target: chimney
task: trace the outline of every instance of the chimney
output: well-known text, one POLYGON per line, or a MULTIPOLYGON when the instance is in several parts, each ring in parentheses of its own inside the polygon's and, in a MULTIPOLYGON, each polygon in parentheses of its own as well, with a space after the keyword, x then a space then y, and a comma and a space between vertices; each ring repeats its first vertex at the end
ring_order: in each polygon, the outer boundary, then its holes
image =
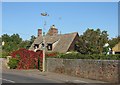
POLYGON ((56 25, 52 25, 49 30, 48 33, 50 36, 57 35, 58 33, 58 29, 54 26, 56 25))
POLYGON ((38 38, 39 36, 42 37, 42 29, 38 29, 38 38))

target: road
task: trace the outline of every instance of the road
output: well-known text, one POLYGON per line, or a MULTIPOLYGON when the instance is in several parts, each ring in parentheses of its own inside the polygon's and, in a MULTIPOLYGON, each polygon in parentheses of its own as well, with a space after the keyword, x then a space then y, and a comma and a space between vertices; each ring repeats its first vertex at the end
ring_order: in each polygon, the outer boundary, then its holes
MULTIPOLYGON (((2 83, 55 83, 54 79, 53 81, 51 80, 49 80, 41 78, 37 78, 28 76, 25 76, 21 75, 23 76, 13 74, 3 73, 2 76, 2 83)), ((56 83, 57 83, 57 82, 56 81, 56 83)))
POLYGON ((2 83, 62 83, 62 81, 59 81, 47 78, 42 75, 36 76, 37 75, 33 75, 32 71, 31 73, 26 71, 22 71, 14 70, 12 71, 3 71, 2 74, 2 78, 0 78, 2 81, 2 83))
POLYGON ((4 59, 0 59, 0 75, 3 75, 1 76, 0 77, 0 81, 2 81, 2 83, 62 83, 62 81, 56 80, 49 78, 45 77, 44 75, 40 75, 40 73, 43 73, 38 70, 33 69, 35 70, 31 69, 33 70, 13 70, 7 69, 7 68, 4 62, 4 59))

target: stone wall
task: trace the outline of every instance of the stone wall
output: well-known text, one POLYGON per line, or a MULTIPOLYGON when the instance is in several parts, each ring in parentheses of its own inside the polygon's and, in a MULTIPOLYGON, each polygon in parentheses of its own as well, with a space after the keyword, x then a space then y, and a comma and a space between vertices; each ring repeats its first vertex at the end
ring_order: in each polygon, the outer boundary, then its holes
POLYGON ((47 58, 47 64, 45 65, 47 65, 46 69, 47 67, 47 71, 52 72, 66 74, 71 76, 75 76, 83 78, 93 79, 98 80, 114 83, 120 83, 120 61, 118 60, 90 60, 74 59, 65 59, 51 58, 47 58))
POLYGON ((7 68, 7 59, 3 58, 0 58, 0 71, 2 71, 2 70, 7 68))

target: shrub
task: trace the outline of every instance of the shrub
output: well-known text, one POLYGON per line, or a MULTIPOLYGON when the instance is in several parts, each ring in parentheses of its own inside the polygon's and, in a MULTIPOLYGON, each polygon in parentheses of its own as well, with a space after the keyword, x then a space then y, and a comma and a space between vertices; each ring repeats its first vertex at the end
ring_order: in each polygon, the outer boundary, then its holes
POLYGON ((8 65, 10 68, 10 69, 14 69, 17 68, 17 67, 19 60, 18 60, 14 58, 10 58, 8 65))
POLYGON ((2 58, 2 53, 0 53, 0 58, 2 58))
POLYGON ((60 54, 55 57, 55 58, 59 58, 70 59, 94 59, 99 60, 97 59, 106 60, 120 60, 120 54, 113 55, 109 55, 97 54, 85 55, 78 53, 69 53, 67 54, 60 54))
POLYGON ((2 59, 3 58, 7 58, 8 54, 7 52, 2 51, 1 54, 2 59))
POLYGON ((39 64, 42 63, 42 58, 43 54, 42 56, 42 51, 40 51, 36 52, 32 51, 22 48, 18 50, 11 53, 12 58, 14 58, 20 61, 17 63, 17 69, 40 69, 39 65, 40 66, 39 64))
POLYGON ((54 57, 58 56, 59 53, 57 52, 48 52, 44 55, 47 57, 54 57))

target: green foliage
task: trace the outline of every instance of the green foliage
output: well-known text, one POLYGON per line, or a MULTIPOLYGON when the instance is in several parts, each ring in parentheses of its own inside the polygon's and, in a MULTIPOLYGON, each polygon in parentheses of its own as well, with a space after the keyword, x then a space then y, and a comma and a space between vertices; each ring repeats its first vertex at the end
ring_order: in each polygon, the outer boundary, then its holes
MULTIPOLYGON (((33 42, 35 38, 35 36, 31 36, 31 39, 29 40, 25 40, 25 41, 21 39, 23 38, 19 38, 21 37, 17 34, 14 34, 10 36, 11 35, 3 34, 2 37, 2 41, 6 42, 5 43, 4 47, 3 45, 2 48, 3 54, 1 55, 6 56, 10 54, 10 53, 21 48, 27 48, 28 49, 31 45, 33 42)), ((0 39, 1 39, 1 38, 0 37, 0 39)))
POLYGON ((1 56, 3 58, 7 58, 7 55, 10 55, 6 52, 2 51, 1 56))
POLYGON ((34 35, 32 35, 30 40, 30 44, 32 44, 36 38, 34 35))
POLYGON ((8 65, 10 68, 10 69, 14 69, 17 68, 17 67, 19 60, 18 60, 14 58, 10 58, 8 65))
POLYGON ((119 41, 120 43, 120 35, 119 37, 113 38, 109 40, 110 48, 112 48, 117 44, 118 44, 119 41))
POLYGON ((32 35, 30 40, 28 41, 27 42, 26 49, 30 49, 29 48, 32 44, 36 38, 34 35, 32 35))
POLYGON ((0 58, 2 58, 2 53, 0 53, 0 58))
POLYGON ((2 50, 3 50, 5 54, 9 54, 11 52, 18 49, 19 48, 19 44, 22 42, 22 38, 19 38, 21 37, 17 34, 14 34, 10 36, 6 34, 3 34, 2 37, 2 41, 6 42, 5 43, 5 44, 6 45, 2 46, 2 50), (7 53, 5 53, 5 52, 6 52, 7 53))
POLYGON ((120 60, 120 54, 114 55, 109 55, 97 54, 87 55, 89 54, 86 55, 78 53, 69 53, 67 54, 60 54, 55 57, 55 58, 59 58, 70 59, 92 59, 99 60, 97 59, 104 60, 120 60))
POLYGON ((28 44, 29 46, 29 41, 27 40, 23 41, 17 46, 20 48, 27 48, 28 44))
POLYGON ((100 29, 95 30, 93 29, 88 29, 83 33, 84 34, 80 36, 79 40, 76 44, 77 48, 78 46, 78 51, 83 54, 102 54, 103 50, 103 48, 104 44, 108 42, 108 36, 107 31, 100 31, 100 29))

